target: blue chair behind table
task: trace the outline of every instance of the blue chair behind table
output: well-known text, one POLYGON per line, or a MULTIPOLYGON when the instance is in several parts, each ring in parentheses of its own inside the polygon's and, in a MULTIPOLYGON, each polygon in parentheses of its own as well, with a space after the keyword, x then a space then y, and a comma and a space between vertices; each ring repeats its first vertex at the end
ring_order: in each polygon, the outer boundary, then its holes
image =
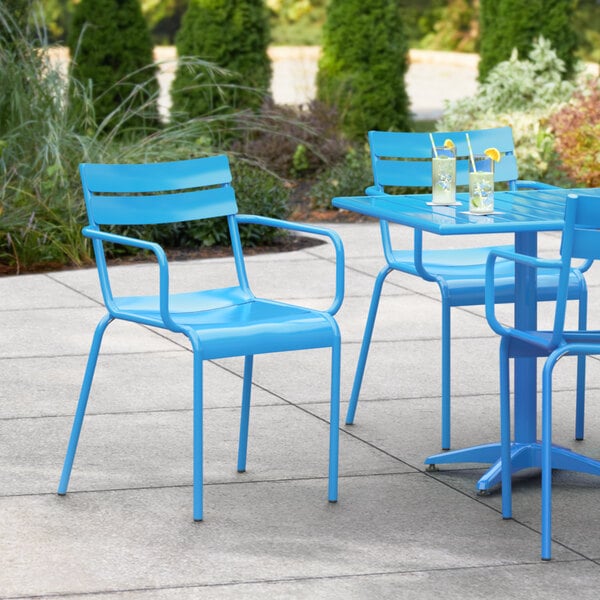
MULTIPOLYGON (((445 250, 423 250, 423 232, 414 230, 413 249, 401 250, 392 247, 389 223, 381 219, 380 226, 386 263, 376 278, 346 418, 346 424, 353 424, 383 283, 388 275, 395 269, 439 284, 442 302, 442 326, 441 445, 444 450, 450 449, 451 435, 450 405, 451 359, 450 347, 451 333, 451 308, 457 306, 484 305, 485 262, 492 247, 480 247, 445 250)), ((428 133, 413 133, 370 131, 368 135, 375 183, 365 191, 369 195, 383 195, 392 187, 431 189, 431 166, 432 144, 428 133)), ((468 131, 474 153, 481 153, 489 147, 496 147, 502 154, 501 161, 495 165, 495 182, 506 182, 509 189, 534 188, 549 188, 553 186, 535 182, 519 180, 511 127, 468 131)), ((451 139, 456 146, 457 162, 457 186, 468 185, 468 147, 465 132, 439 132, 432 135, 437 145, 441 146, 446 139, 451 139)), ((507 261, 497 265, 496 301, 506 303, 514 301, 514 265, 507 261)), ((584 278, 578 270, 574 270, 569 283, 569 298, 580 298, 580 317, 585 323, 586 307, 586 288, 584 278)), ((549 300, 555 297, 557 280, 554 274, 542 273, 538 281, 538 300, 549 300)), ((577 438, 583 437, 583 401, 582 397, 577 425, 577 438)))
POLYGON ((337 499, 339 409, 340 337, 338 325, 333 317, 342 303, 344 290, 344 253, 341 240, 335 232, 326 229, 257 216, 238 214, 228 161, 224 156, 157 164, 121 165, 81 164, 80 171, 89 220, 84 232, 93 242, 100 282, 107 313, 98 324, 93 340, 58 491, 62 495, 66 493, 74 457, 102 338, 107 326, 116 318, 182 333, 189 338, 193 352, 193 516, 196 521, 203 519, 203 360, 236 356, 245 356, 238 461, 238 471, 245 471, 253 357, 257 354, 319 348, 331 348, 331 379, 328 498, 333 502, 337 499), (239 224, 261 225, 326 236, 333 245, 336 257, 336 275, 331 284, 333 301, 328 310, 322 311, 255 297, 249 286, 238 228, 239 224), (162 248, 154 242, 108 233, 105 226, 170 223, 210 218, 227 218, 233 253, 232 270, 237 283, 232 287, 177 294, 172 293, 166 256, 162 248), (104 249, 105 242, 146 249, 154 253, 158 264, 157 295, 118 297, 113 295, 104 249))
MULTIPOLYGON (((486 283, 486 315, 491 328, 501 336, 500 355, 501 434, 502 484, 502 505, 503 517, 510 518, 512 513, 511 478, 511 451, 509 359, 517 357, 546 357, 542 372, 542 545, 541 558, 547 560, 551 559, 551 484, 553 463, 551 454, 552 438, 552 379, 553 369, 559 359, 567 355, 584 356, 590 354, 600 354, 600 331, 581 328, 577 330, 565 330, 566 303, 569 297, 569 281, 572 270, 572 260, 582 259, 590 261, 600 258, 600 200, 598 196, 591 196, 570 194, 566 200, 565 223, 559 260, 540 259, 509 252, 493 251, 489 256, 486 283), (535 267, 536 271, 554 269, 558 277, 558 293, 554 311, 553 329, 546 331, 526 331, 502 325, 496 318, 493 300, 495 271, 499 260, 516 262, 535 267)), ((585 472, 585 457, 582 457, 581 471, 585 472)))

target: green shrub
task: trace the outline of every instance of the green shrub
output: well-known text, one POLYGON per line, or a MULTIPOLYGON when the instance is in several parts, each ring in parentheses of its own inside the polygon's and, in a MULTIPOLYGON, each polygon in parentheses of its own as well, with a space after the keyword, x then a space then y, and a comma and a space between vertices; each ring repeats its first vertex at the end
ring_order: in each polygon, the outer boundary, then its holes
POLYGON ((525 56, 530 52, 535 39, 542 36, 549 40, 566 66, 562 74, 565 78, 570 78, 574 74, 575 58, 578 37, 573 24, 573 18, 576 8, 577 0, 499 0, 480 0, 480 47, 479 78, 483 82, 495 65, 510 58, 515 47, 520 55, 525 56))
POLYGON ((323 48, 317 78, 317 98, 328 105, 337 107, 343 132, 352 140, 365 141, 369 129, 396 130, 409 130, 409 102, 405 86, 405 76, 407 69, 407 40, 403 28, 402 9, 396 0, 331 0, 327 7, 327 19, 323 33, 323 48))
POLYGON ((183 64, 178 67, 172 86, 173 109, 179 118, 202 116, 216 112, 247 108, 255 110, 261 106, 270 87, 271 66, 267 51, 270 37, 268 15, 263 0, 191 0, 184 15, 181 28, 175 38, 179 57, 192 56, 198 57, 223 69, 218 72, 183 64), (214 81, 215 73, 219 77, 214 81))
POLYGON ((373 184, 373 177, 369 152, 363 145, 350 150, 342 161, 323 171, 317 178, 316 182, 311 188, 309 194, 312 207, 316 209, 332 209, 331 199, 340 196, 348 196, 363 195, 367 187, 373 184))
POLYGON ((125 103, 132 111, 127 128, 157 127, 156 108, 148 105, 155 101, 159 83, 156 77, 157 66, 153 64, 153 44, 140 8, 139 0, 82 0, 76 6, 68 39, 68 43, 72 60, 73 78, 91 86, 94 102, 94 120, 99 125, 106 119, 110 124, 105 123, 103 127, 112 126, 115 120, 113 112, 125 103))
POLYGON ((232 151, 250 157, 269 170, 283 178, 293 177, 306 178, 341 160, 348 149, 348 144, 341 136, 339 131, 336 127, 337 115, 335 108, 329 107, 317 101, 313 101, 307 106, 301 109, 291 106, 279 106, 269 102, 263 106, 260 115, 261 128, 251 131, 247 131, 232 144, 232 151))
POLYGON ((515 52, 509 59, 493 68, 485 82, 479 85, 476 95, 447 104, 444 114, 437 126, 439 130, 459 130, 503 126, 507 125, 512 127, 521 178, 545 181, 549 183, 562 183, 561 174, 554 169, 553 137, 548 126, 548 116, 569 99, 576 89, 576 84, 562 79, 564 64, 546 39, 540 38, 535 42, 527 60, 520 60, 515 52))
POLYGON ((600 187, 600 80, 596 79, 574 95, 569 103, 552 116, 549 121, 551 129, 555 137, 554 147, 560 162, 560 168, 575 184, 586 187, 600 187))

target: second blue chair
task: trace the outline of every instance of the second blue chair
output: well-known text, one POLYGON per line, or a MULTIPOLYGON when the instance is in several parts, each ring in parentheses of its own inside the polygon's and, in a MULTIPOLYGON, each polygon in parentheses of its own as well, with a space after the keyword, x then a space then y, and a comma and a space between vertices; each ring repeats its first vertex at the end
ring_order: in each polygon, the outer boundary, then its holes
MULTIPOLYGON (((551 559, 552 525, 552 506, 551 502, 552 468, 559 468, 600 475, 600 463, 552 445, 552 379, 554 367, 563 356, 572 355, 582 358, 586 355, 600 354, 600 331, 581 328, 574 330, 565 330, 566 305, 569 295, 569 283, 573 260, 584 259, 588 267, 593 260, 600 259, 600 197, 570 194, 566 200, 565 221, 559 260, 541 259, 512 252, 491 251, 488 261, 486 315, 492 329, 501 336, 500 355, 501 442, 502 480, 502 513, 504 518, 511 518, 512 512, 510 386, 509 359, 523 357, 545 357, 542 373, 542 436, 541 440, 542 502, 541 519, 542 541, 541 558, 547 560, 551 559), (552 269, 558 278, 558 289, 552 329, 527 331, 501 324, 496 317, 493 297, 495 270, 499 260, 507 260, 534 268, 538 271, 552 269)), ((578 382, 578 388, 586 382, 578 382)))
MULTIPOLYGON (((393 248, 389 223, 381 219, 380 225, 385 263, 375 281, 346 418, 346 424, 353 424, 383 284, 387 276, 394 270, 399 271, 437 283, 441 294, 441 365, 441 446, 443 450, 449 450, 451 443, 451 307, 484 305, 485 267, 487 256, 494 246, 441 250, 428 250, 423 247, 423 232, 415 229, 412 244, 408 243, 406 249, 393 248)), ((367 195, 380 195, 388 193, 391 187, 406 188, 406 193, 415 188, 431 189, 432 175, 431 168, 432 144, 428 133, 370 131, 368 135, 374 180, 374 185, 366 189, 367 195)), ((482 154, 486 148, 495 147, 500 151, 502 157, 495 170, 495 182, 506 182, 510 190, 553 187, 542 183, 519 180, 511 127, 504 127, 466 132, 438 132, 433 135, 436 145, 442 146, 447 138, 452 140, 456 148, 457 164, 457 186, 468 185, 468 147, 466 137, 469 133, 474 154, 482 154)), ((499 261, 496 272, 496 303, 511 303, 514 299, 514 264, 509 261, 499 261)), ((587 308, 587 292, 585 282, 580 269, 572 269, 569 281, 568 298, 580 300, 580 324, 585 324, 587 308)), ((537 300, 550 300, 555 299, 558 279, 554 272, 540 272, 538 279, 537 300)), ((579 440, 583 435, 583 390, 581 390, 576 431, 579 440)), ((581 377, 584 366, 581 360, 581 377)))

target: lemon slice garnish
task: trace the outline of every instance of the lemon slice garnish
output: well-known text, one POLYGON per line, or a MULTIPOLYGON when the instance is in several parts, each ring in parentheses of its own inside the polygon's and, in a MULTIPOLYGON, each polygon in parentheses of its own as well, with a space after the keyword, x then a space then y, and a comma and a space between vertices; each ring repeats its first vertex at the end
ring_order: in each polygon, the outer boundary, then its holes
POLYGON ((454 142, 450 139, 446 139, 444 142, 444 147, 450 149, 454 149, 455 147, 455 146, 454 142))
POLYGON ((492 147, 485 150, 484 153, 487 156, 495 162, 499 162, 501 158, 501 154, 497 148, 492 147))

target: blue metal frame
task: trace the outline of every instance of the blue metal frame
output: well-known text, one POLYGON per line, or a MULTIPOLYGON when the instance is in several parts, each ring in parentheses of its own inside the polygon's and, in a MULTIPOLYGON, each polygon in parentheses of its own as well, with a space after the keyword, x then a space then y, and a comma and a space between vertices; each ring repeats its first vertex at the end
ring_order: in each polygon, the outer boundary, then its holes
POLYGON ((95 329, 58 490, 60 496, 66 493, 103 336, 108 325, 117 318, 185 334, 190 341, 193 353, 193 518, 198 521, 203 519, 203 360, 244 355, 244 373, 237 467, 242 472, 246 467, 253 361, 256 354, 315 348, 331 348, 331 369, 328 496, 330 502, 338 501, 338 481, 340 366, 341 342, 339 328, 334 316, 342 304, 344 292, 344 251, 341 239, 336 232, 326 228, 252 215, 238 215, 228 162, 224 155, 206 158, 166 163, 133 165, 105 165, 83 164, 79 168, 90 223, 82 232, 92 240, 103 298, 107 312, 95 329), (335 293, 330 307, 324 311, 256 297, 251 290, 246 272, 238 226, 253 224, 324 236, 332 245, 335 252, 335 293), (156 243, 104 231, 101 226, 168 223, 225 216, 228 223, 238 286, 177 294, 171 293, 168 261, 164 250, 156 243), (158 295, 114 297, 104 250, 104 243, 132 246, 154 252, 158 267, 158 295))

